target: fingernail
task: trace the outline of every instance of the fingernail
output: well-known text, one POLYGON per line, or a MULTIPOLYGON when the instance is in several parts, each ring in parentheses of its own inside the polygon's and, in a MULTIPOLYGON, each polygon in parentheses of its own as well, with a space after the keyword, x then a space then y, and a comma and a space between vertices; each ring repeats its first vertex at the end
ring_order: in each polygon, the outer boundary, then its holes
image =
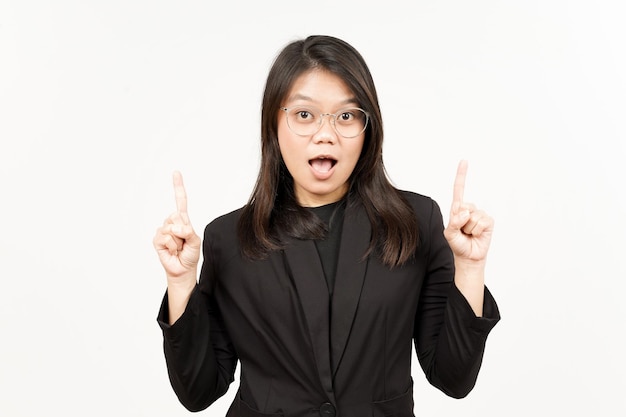
POLYGON ((182 227, 178 225, 176 225, 172 227, 172 232, 176 234, 180 234, 182 231, 182 227))
POLYGON ((460 217, 463 219, 466 219, 470 217, 470 214, 468 210, 465 210, 460 213, 460 217))

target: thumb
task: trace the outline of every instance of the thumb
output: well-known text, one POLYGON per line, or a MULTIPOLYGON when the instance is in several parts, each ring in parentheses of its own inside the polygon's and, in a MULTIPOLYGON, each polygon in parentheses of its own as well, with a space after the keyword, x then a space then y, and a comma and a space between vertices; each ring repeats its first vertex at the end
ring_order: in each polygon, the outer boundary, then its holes
POLYGON ((195 248, 199 248, 201 244, 201 240, 194 230, 190 223, 185 224, 177 224, 172 226, 172 233, 177 237, 184 240, 185 244, 191 247, 195 248))
POLYGON ((449 240, 453 238, 462 233, 461 229, 465 226, 470 218, 470 210, 463 208, 459 208, 461 209, 451 211, 450 217, 448 225, 444 231, 447 239, 449 240))
POLYGON ((186 244, 195 249, 196 249, 200 248, 201 244, 201 240, 199 236, 192 230, 192 232, 186 239, 186 244))

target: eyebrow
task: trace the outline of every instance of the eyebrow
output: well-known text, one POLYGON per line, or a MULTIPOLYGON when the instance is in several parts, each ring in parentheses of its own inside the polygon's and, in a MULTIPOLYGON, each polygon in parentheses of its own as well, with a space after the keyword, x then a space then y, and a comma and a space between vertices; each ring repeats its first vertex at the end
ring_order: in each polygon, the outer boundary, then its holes
MULTIPOLYGON (((287 99, 287 102, 290 102, 298 100, 309 101, 313 102, 316 101, 312 98, 308 96, 301 94, 297 93, 287 99)), ((342 105, 352 104, 357 105, 358 103, 356 99, 357 98, 351 97, 340 102, 339 104, 342 105)))

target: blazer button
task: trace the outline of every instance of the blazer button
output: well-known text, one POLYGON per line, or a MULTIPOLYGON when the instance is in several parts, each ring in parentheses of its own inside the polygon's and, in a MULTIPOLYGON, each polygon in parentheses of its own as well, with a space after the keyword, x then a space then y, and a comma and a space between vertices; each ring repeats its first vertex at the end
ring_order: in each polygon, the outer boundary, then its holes
POLYGON ((325 403, 320 406, 320 412, 319 410, 320 417, 335 417, 336 415, 336 411, 335 407, 331 404, 329 403, 325 403))

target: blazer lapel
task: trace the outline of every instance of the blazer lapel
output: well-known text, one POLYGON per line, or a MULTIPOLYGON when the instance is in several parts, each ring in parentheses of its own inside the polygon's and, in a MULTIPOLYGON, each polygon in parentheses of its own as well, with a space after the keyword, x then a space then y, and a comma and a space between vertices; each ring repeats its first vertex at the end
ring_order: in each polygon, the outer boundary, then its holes
POLYGON ((329 294, 321 263, 315 244, 312 240, 290 239, 286 243, 284 253, 289 275, 295 284, 306 320, 321 383, 330 400, 334 401, 329 345, 329 294))
POLYGON ((340 364, 350 333, 359 302, 368 264, 368 259, 362 259, 369 245, 371 234, 371 226, 364 208, 359 205, 358 207, 346 208, 338 260, 332 303, 330 331, 331 349, 331 364, 334 377, 340 364))

